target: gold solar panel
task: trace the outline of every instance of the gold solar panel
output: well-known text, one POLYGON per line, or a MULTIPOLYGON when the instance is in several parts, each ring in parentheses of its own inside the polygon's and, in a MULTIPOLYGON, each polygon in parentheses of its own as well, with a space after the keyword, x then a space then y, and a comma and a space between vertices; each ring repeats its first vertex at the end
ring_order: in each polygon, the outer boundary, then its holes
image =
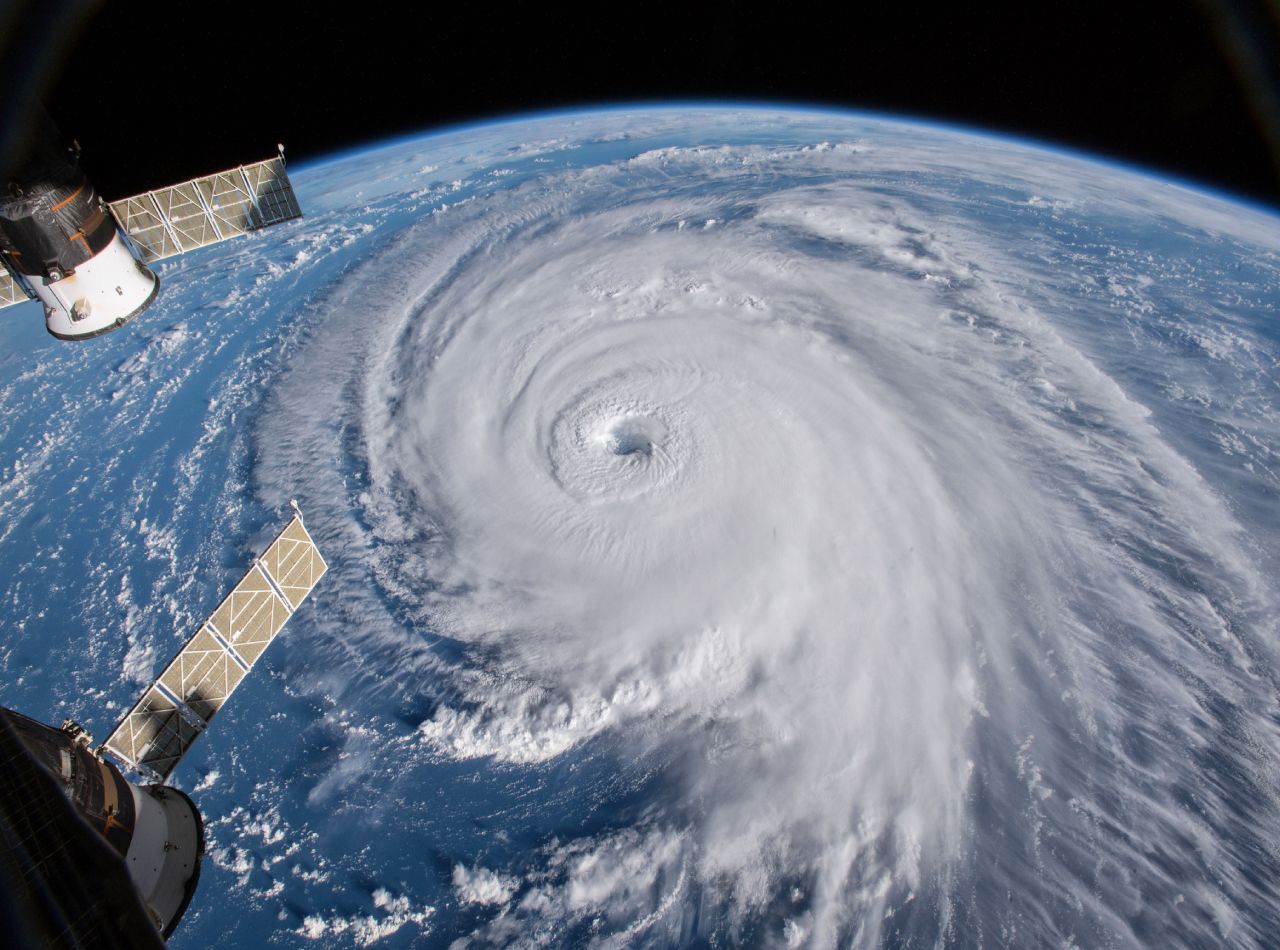
POLYGON ((184 718, 177 704, 166 697, 153 685, 123 719, 106 742, 106 748, 136 768, 140 767, 164 779, 168 776, 186 751, 202 730, 184 718))
POLYGON ((254 663, 288 620, 291 610, 273 588, 256 563, 207 621, 249 666, 254 663))
POLYGON ((300 217, 302 213, 288 176, 283 158, 276 157, 111 202, 110 208, 121 228, 132 240, 146 263, 222 241, 241 234, 300 217))
POLYGON ((30 298, 24 289, 11 272, 7 258, 0 257, 0 298, 0 308, 24 302, 30 298))
POLYGON ((120 227, 131 239, 145 261, 149 262, 182 253, 182 248, 150 193, 139 195, 111 203, 110 207, 120 227))
POLYGON ((261 559, 261 564, 289 603, 292 609, 296 609, 316 585, 321 577, 327 570, 327 565, 318 551, 300 518, 295 517, 285 529, 269 547, 261 559))
POLYGON ((238 686, 246 671, 225 648, 206 625, 186 644, 161 675, 158 683, 207 723, 226 701, 232 691, 238 686))
POLYGON ((328 568, 297 514, 167 666, 107 740, 103 747, 131 766, 165 779, 292 615, 328 568))

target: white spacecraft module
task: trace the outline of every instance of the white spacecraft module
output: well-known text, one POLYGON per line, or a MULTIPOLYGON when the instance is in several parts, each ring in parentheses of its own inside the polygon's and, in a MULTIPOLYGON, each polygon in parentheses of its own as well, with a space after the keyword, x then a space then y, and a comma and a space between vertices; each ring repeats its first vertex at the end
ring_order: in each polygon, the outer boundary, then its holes
POLYGON ((297 514, 172 660, 105 741, 102 748, 139 773, 164 781, 327 570, 326 564, 297 514))
POLYGON ((276 157, 106 204, 78 166, 78 153, 59 147, 56 132, 49 127, 0 199, 0 308, 35 297, 44 304, 48 332, 62 340, 90 338, 120 327, 153 303, 160 282, 147 263, 302 216, 286 172, 282 145, 276 157))

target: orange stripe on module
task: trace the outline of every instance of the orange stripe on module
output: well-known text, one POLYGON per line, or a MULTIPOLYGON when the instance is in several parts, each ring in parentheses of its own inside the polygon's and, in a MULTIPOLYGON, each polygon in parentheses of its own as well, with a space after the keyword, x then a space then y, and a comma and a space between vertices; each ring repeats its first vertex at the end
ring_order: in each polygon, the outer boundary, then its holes
POLYGON ((79 240, 84 243, 86 250, 91 250, 86 238, 82 232, 78 232, 72 235, 67 239, 70 241, 79 240))
POLYGON ((84 188, 83 182, 73 193, 50 208, 51 212, 56 212, 77 197, 84 188))

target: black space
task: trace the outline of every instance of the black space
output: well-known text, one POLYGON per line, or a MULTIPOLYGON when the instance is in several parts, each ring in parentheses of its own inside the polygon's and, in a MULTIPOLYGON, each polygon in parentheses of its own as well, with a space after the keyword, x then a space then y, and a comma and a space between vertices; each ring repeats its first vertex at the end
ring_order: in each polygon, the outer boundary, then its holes
POLYGON ((101 192, 112 198, 268 155, 283 141, 295 163, 396 134, 531 110, 631 101, 719 99, 788 101, 886 111, 1014 132, 1149 166, 1280 207, 1280 164, 1266 143, 1277 122, 1280 31, 1268 0, 1165 0, 1159 3, 1005 4, 975 10, 962 3, 935 8, 923 4, 816 6, 652 2, 584 8, 524 4, 513 9, 484 5, 448 10, 367 3, 346 5, 115 3, 69 21, 62 63, 47 69, 45 103, 66 136, 80 140, 84 164, 101 192))

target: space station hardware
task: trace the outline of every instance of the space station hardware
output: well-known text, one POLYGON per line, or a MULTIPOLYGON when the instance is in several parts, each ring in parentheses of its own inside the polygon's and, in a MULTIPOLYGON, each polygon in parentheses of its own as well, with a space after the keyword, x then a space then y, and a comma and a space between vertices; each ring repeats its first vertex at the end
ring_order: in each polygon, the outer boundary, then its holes
POLYGON ((102 201, 78 164, 78 150, 61 148, 53 124, 47 122, 28 160, 11 178, 0 199, 0 308, 35 298, 44 304, 48 332, 62 340, 87 339, 120 327, 147 308, 158 294, 159 280, 146 264, 302 216, 285 168, 283 145, 275 157, 109 203, 102 201))
POLYGON ((126 322, 149 305, 158 291, 158 279, 133 257, 113 218, 78 164, 78 153, 60 146, 55 134, 48 129, 36 139, 35 147, 25 164, 13 174, 0 198, 0 252, 5 259, 7 283, 2 296, 12 301, 18 289, 44 303, 48 331, 63 340, 97 335, 126 322))
POLYGON ((0 887, 17 910, 17 945, 156 947, 172 933, 196 889, 204 847, 203 823, 198 809, 186 794, 164 783, 192 743, 328 569, 293 502, 294 516, 101 745, 92 750, 92 737, 70 720, 58 729, 0 708, 0 841, 0 887), (153 784, 135 784, 101 753, 105 750, 153 784))
MULTIPOLYGON (((37 788, 43 776, 28 774, 20 787, 8 783, 0 793, 0 816, 10 832, 29 826, 26 816, 50 813, 43 820, 58 830, 48 836, 32 836, 22 850, 32 864, 21 883, 59 904, 69 899, 71 927, 84 927, 79 918, 123 916, 120 894, 126 898, 124 910, 140 899, 143 913, 134 916, 149 923, 127 927, 141 937, 170 936, 196 889, 205 844, 202 820, 192 800, 178 789, 161 785, 138 785, 128 781, 114 764, 94 754, 69 722, 60 730, 7 709, 0 709, 0 716, 27 756, 27 771, 34 760, 61 790, 80 822, 58 817, 59 807, 37 788), (74 878, 85 875, 91 896, 113 876, 125 878, 124 870, 132 888, 113 888, 118 895, 96 914, 95 903, 80 893, 74 878), (40 880, 51 849, 67 865, 51 880, 40 880), (99 854, 104 839, 111 852, 99 854), (86 867, 95 868, 92 878, 83 874, 86 867)), ((19 764, 11 753, 5 764, 10 769, 19 764)))
POLYGON ((279 145, 279 156, 109 203, 110 209, 121 228, 130 238, 143 261, 152 262, 303 216, 285 169, 284 147, 279 145))
POLYGON ((306 529, 300 513, 295 516, 176 655, 109 736, 102 747, 132 768, 163 782, 168 776, 327 570, 327 566, 306 529))

